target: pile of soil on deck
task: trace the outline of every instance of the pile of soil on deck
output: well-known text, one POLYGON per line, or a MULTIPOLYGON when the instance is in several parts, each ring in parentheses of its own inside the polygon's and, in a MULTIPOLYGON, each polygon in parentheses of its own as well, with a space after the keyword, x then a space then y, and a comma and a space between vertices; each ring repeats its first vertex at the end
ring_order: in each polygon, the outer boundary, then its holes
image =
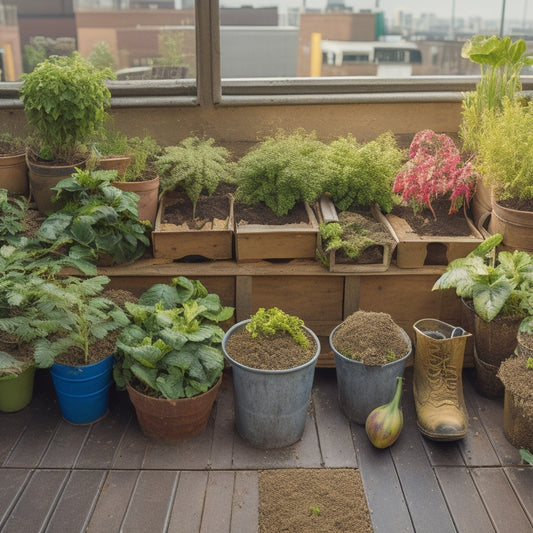
POLYGON ((415 214, 412 207, 403 205, 393 207, 391 213, 405 220, 418 235, 427 236, 454 236, 458 237, 471 235, 472 232, 464 216, 462 208, 457 213, 449 214, 450 204, 449 200, 437 200, 431 203, 437 217, 435 220, 429 208, 415 214))
POLYGON ((373 531, 369 512, 359 471, 354 469, 284 469, 259 471, 259 533, 281 532, 288 533, 318 533, 333 532, 368 533, 373 531))
POLYGON ((347 317, 335 332, 332 339, 336 350, 346 357, 360 361, 369 366, 382 366, 406 355, 409 347, 402 331, 389 314, 385 313, 364 311, 360 310, 347 317))
POLYGON ((248 367, 266 370, 280 370, 293 368, 304 364, 310 360, 316 352, 316 344, 313 338, 306 332, 305 333, 310 342, 310 348, 305 348, 297 344, 287 332, 278 332, 272 335, 259 336, 252 338, 251 334, 243 327, 228 337, 226 345, 226 351, 234 360, 248 367))

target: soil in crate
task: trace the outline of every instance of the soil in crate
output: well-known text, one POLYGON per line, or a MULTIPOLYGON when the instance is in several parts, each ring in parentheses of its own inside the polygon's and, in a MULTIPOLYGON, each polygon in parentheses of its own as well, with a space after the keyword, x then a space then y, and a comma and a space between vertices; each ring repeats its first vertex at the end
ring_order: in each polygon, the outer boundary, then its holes
POLYGON ((272 210, 264 204, 260 203, 250 205, 237 202, 234 205, 234 212, 235 220, 237 225, 244 224, 279 225, 303 223, 307 225, 309 220, 307 212, 303 203, 298 203, 290 210, 288 214, 281 216, 276 216, 272 210))

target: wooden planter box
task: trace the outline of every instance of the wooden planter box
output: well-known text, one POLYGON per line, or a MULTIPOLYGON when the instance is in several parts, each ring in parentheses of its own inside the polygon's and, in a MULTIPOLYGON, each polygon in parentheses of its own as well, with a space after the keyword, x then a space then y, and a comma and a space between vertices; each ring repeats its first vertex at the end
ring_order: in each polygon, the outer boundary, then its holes
POLYGON ((155 224, 155 228, 152 235, 153 254, 155 258, 176 260, 191 256, 198 256, 214 260, 233 259, 233 230, 234 226, 233 205, 233 197, 229 197, 230 211, 227 220, 215 219, 200 229, 191 229, 184 225, 178 226, 174 224, 163 223, 164 217, 164 211, 167 206, 177 203, 179 194, 171 192, 164 195, 160 202, 155 224))
POLYGON ((235 229, 235 240, 236 258, 238 262, 244 262, 259 261, 267 259, 314 259, 316 255, 317 238, 319 233, 317 220, 309 204, 304 204, 308 217, 308 222, 299 224, 272 225, 252 224, 236 224, 235 229))
MULTIPOLYGON (((358 263, 356 258, 352 263, 340 262, 337 261, 339 250, 331 250, 328 255, 329 269, 330 272, 350 273, 367 272, 378 272, 385 271, 389 268, 394 250, 397 243, 397 238, 389 223, 377 205, 372 207, 371 212, 375 220, 380 223, 383 227, 394 238, 394 243, 382 243, 377 245, 380 249, 382 257, 382 261, 378 263, 358 263)), ((326 197, 322 197, 317 205, 317 211, 320 222, 338 222, 338 215, 334 204, 330 198, 326 197)), ((322 249, 321 237, 319 232, 318 239, 318 248, 322 249)))
POLYGON ((405 220, 394 215, 390 214, 385 215, 398 242, 396 249, 396 263, 399 268, 419 268, 425 265, 446 265, 453 260, 465 256, 474 249, 483 241, 483 237, 466 213, 464 214, 471 232, 469 236, 422 236, 417 234, 405 220))

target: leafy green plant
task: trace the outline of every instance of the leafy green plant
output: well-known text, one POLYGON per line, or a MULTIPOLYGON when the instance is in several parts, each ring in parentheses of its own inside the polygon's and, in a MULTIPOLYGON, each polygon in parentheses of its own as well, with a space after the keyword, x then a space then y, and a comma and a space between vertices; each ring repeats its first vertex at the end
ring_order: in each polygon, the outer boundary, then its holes
POLYGON ((263 202, 278 216, 286 215, 298 202, 303 201, 311 203, 315 202, 323 191, 323 180, 326 168, 326 145, 317 139, 315 134, 305 133, 302 129, 290 134, 278 132, 274 137, 270 137, 259 143, 239 160, 237 170, 237 185, 236 200, 248 204, 263 202))
POLYGON ((235 164, 230 161, 231 154, 226 148, 214 145, 214 139, 201 140, 197 137, 190 137, 185 139, 177 146, 166 147, 162 155, 157 158, 156 164, 160 177, 161 196, 166 192, 172 190, 184 190, 193 204, 193 218, 195 216, 197 201, 202 193, 209 195, 214 193, 221 182, 235 183, 235 164))
POLYGON ((252 338, 260 336, 271 336, 278 332, 286 332, 300 345, 305 348, 309 348, 310 344, 309 340, 306 336, 303 328, 304 324, 303 320, 296 316, 290 315, 276 307, 268 309, 259 308, 256 313, 251 316, 249 321, 245 326, 247 331, 251 334, 252 338))
POLYGON ((153 64, 157 66, 169 67, 180 66, 184 64, 184 60, 182 52, 183 46, 184 36, 182 32, 177 33, 172 31, 161 31, 158 35, 158 47, 159 57, 153 60, 153 64))
POLYGON ((70 246, 75 245, 90 250, 94 259, 104 254, 109 254, 116 263, 121 263, 139 259, 150 245, 150 240, 146 233, 152 225, 147 221, 138 221, 137 197, 135 193, 119 190, 110 183, 116 175, 116 171, 90 171, 78 169, 71 177, 60 181, 53 189, 57 192, 56 201, 63 202, 65 206, 45 219, 38 232, 38 237, 48 243, 55 243, 56 247, 62 245, 70 246))
POLYGON ((404 153, 398 146, 392 133, 388 132, 365 144, 359 144, 353 136, 341 137, 330 143, 327 152, 327 176, 324 186, 324 190, 330 193, 335 204, 339 210, 348 210, 351 206, 368 207, 377 203, 384 212, 390 212, 394 204, 392 189, 394 178, 400 169, 404 158, 404 153))
POLYGON ((23 137, 15 136, 8 132, 3 132, 5 133, 0 134, 0 156, 6 156, 17 155, 25 152, 26 148, 26 141, 23 137))
POLYGON ((431 203, 438 198, 450 199, 450 214, 455 212, 462 206, 464 202, 468 203, 475 187, 475 173, 470 162, 463 164, 461 160, 461 154, 450 137, 444 134, 437 134, 431 130, 423 130, 416 134, 411 144, 409 152, 409 160, 402 168, 394 180, 393 191, 402 194, 402 200, 411 204, 415 213, 427 206, 436 220, 436 215, 431 203))
POLYGON ((533 454, 527 450, 523 449, 520 449, 519 452, 523 460, 531 465, 533 465, 533 454))
POLYGON ((476 158, 476 167, 486 184, 491 187, 496 200, 515 199, 533 199, 533 139, 531 135, 533 128, 533 103, 526 105, 516 101, 505 100, 501 112, 497 115, 488 115, 484 120, 481 137, 478 143, 478 152, 476 158))
POLYGON ((27 209, 27 200, 20 198, 9 198, 7 189, 0 189, 0 243, 5 241, 10 236, 14 236, 22 232, 25 228, 25 224, 24 220, 27 209))
POLYGON ((132 137, 127 140, 128 147, 127 154, 131 156, 132 160, 125 173, 122 180, 127 182, 144 181, 147 174, 151 176, 150 170, 154 168, 156 160, 161 151, 161 148, 155 139, 148 135, 143 137, 132 137))
POLYGON ((477 151, 479 141, 483 140, 482 126, 484 119, 487 115, 498 114, 502 109, 504 99, 514 100, 522 87, 520 75, 525 66, 533 65, 533 58, 526 55, 527 46, 523 39, 519 39, 514 42, 508 37, 476 35, 464 43, 461 56, 480 65, 481 78, 474 91, 465 94, 462 108, 463 120, 460 126, 460 135, 463 141, 465 149, 473 152, 477 151))
POLYGON ((103 41, 99 41, 94 44, 87 58, 90 63, 98 70, 110 69, 110 70, 114 71, 116 67, 116 62, 112 52, 110 46, 107 42, 103 41))
POLYGON ((40 368, 46 368, 52 365, 57 357, 65 352, 77 349, 82 353, 84 362, 88 364, 90 346, 107 336, 112 332, 127 325, 128 320, 123 310, 110 300, 101 295, 105 287, 111 280, 105 276, 96 276, 85 279, 70 277, 60 280, 54 284, 49 284, 44 287, 46 293, 40 298, 43 309, 48 311, 49 315, 59 320, 61 329, 53 339, 47 337, 36 339, 34 356, 37 364, 40 368))
POLYGON ((38 65, 31 73, 23 75, 23 83, 20 89, 20 96, 23 102, 26 117, 36 132, 37 139, 40 145, 37 156, 45 160, 53 160, 61 158, 69 158, 81 151, 87 151, 85 147, 105 118, 105 108, 109 106, 110 93, 103 80, 114 77, 109 69, 98 70, 78 53, 74 51, 70 57, 53 56, 38 65))
POLYGON ((141 295, 138 304, 125 303, 131 323, 122 331, 117 343, 114 377, 117 384, 121 389, 128 383, 141 392, 151 396, 172 399, 192 397, 209 390, 219 379, 224 365, 224 359, 221 347, 224 332, 217 323, 230 319, 235 309, 222 306, 218 295, 209 293, 201 283, 181 276, 173 279, 170 285, 156 284, 141 295))
POLYGON ((531 296, 533 287, 533 257, 526 252, 515 250, 514 252, 502 251, 496 254, 496 247, 501 243, 503 238, 501 234, 495 234, 487 239, 465 257, 456 259, 449 263, 445 273, 441 275, 434 285, 432 290, 455 289, 457 295, 463 299, 472 300, 475 312, 485 321, 489 322, 498 316, 522 316, 526 319, 521 324, 520 331, 526 330, 531 323, 533 312, 533 300, 531 296))

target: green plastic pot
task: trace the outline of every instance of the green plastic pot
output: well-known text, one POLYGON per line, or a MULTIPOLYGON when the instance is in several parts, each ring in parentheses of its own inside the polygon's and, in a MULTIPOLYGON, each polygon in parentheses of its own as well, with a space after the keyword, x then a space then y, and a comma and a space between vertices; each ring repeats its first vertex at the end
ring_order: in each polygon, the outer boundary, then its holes
POLYGON ((0 411, 7 412, 15 412, 20 410, 27 406, 31 401, 33 394, 33 390, 35 371, 35 366, 30 366, 20 374, 0 377, 0 411))

